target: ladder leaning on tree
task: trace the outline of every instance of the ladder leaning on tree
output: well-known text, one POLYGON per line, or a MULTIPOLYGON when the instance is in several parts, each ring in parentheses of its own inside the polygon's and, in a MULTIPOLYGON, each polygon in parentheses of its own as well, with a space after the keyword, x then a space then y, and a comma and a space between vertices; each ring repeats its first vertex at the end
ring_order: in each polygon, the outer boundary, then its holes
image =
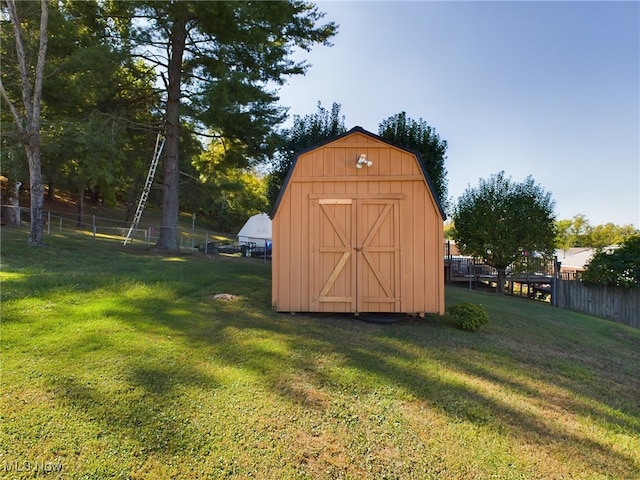
POLYGON ((128 243, 137 228, 146 204, 147 199, 154 179, 156 169, 160 159, 165 142, 165 139, 160 132, 158 134, 155 146, 154 155, 149 170, 141 196, 135 213, 133 221, 125 239, 124 246, 128 243))

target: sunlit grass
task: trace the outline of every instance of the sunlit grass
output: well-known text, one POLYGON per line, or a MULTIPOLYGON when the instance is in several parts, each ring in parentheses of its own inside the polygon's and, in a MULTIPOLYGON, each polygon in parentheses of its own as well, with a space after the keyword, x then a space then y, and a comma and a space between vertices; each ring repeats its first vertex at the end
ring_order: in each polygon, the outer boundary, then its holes
MULTIPOLYGON (((455 329, 445 318, 411 319, 395 325, 371 325, 347 316, 276 315, 270 308, 270 269, 260 259, 209 257, 199 253, 164 256, 142 246, 127 246, 75 236, 48 236, 46 248, 26 247, 24 233, 2 230, 2 331, 1 462, 62 461, 61 478, 273 478, 530 479, 635 479, 640 468, 640 331, 530 301, 452 289, 447 292, 447 304, 469 301, 486 305, 491 322, 475 334, 455 329), (233 295, 227 300, 214 298, 222 292, 233 295)), ((6 478, 30 478, 34 472, 11 472, 6 478)))

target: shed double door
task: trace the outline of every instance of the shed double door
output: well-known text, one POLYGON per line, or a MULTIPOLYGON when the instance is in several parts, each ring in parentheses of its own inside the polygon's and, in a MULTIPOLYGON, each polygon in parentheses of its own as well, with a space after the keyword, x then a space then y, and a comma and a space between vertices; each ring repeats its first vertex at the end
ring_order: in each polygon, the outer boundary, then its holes
POLYGON ((312 239, 311 266, 311 310, 329 312, 395 312, 400 310, 399 267, 400 263, 399 252, 399 209, 398 198, 364 198, 318 198, 311 201, 311 235, 312 239))

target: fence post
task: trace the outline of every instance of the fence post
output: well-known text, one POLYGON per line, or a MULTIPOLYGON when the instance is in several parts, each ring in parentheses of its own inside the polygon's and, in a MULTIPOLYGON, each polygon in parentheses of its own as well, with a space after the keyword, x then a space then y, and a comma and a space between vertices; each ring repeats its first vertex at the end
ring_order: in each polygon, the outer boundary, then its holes
POLYGON ((554 255, 553 264, 553 271, 551 287, 551 303, 553 307, 558 307, 557 293, 558 291, 558 280, 560 273, 560 264, 558 261, 558 257, 554 255))
POLYGON ((48 210, 47 230, 47 234, 50 234, 51 215, 51 214, 50 210, 49 212, 48 210))

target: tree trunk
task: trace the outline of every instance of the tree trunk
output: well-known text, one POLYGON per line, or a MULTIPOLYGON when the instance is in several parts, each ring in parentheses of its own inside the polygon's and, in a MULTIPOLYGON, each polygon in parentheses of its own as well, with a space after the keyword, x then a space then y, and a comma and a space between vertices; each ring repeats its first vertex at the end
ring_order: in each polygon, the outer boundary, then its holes
POLYGON ((165 144, 163 192, 161 228, 156 246, 161 249, 170 250, 175 250, 179 249, 178 238, 179 191, 179 147, 180 113, 182 62, 187 35, 185 20, 176 20, 172 26, 171 47, 171 55, 168 68, 168 92, 166 118, 166 139, 165 144))
POLYGON ((84 224, 84 187, 79 187, 78 191, 77 208, 77 221, 76 226, 81 228, 84 224))
POLYGON ((40 134, 38 128, 31 136, 27 145, 25 146, 28 159, 30 178, 30 212, 31 216, 30 229, 30 233, 28 239, 28 244, 38 246, 44 245, 43 235, 44 225, 44 185, 41 172, 40 141, 40 134))
POLYGON ((21 214, 19 202, 19 190, 22 184, 21 182, 14 183, 10 181, 9 185, 7 199, 7 207, 3 211, 3 213, 6 213, 7 223, 11 225, 21 226, 21 214))
POLYGON ((504 295, 504 287, 506 280, 506 272, 505 267, 501 269, 497 268, 497 278, 496 293, 500 295, 504 295))
POLYGON ((127 201, 126 204, 125 218, 124 220, 125 222, 129 222, 130 219, 133 211, 133 202, 129 201, 127 201))
POLYGON ((47 198, 49 201, 53 201, 55 198, 55 188, 53 183, 50 179, 47 185, 47 198))

